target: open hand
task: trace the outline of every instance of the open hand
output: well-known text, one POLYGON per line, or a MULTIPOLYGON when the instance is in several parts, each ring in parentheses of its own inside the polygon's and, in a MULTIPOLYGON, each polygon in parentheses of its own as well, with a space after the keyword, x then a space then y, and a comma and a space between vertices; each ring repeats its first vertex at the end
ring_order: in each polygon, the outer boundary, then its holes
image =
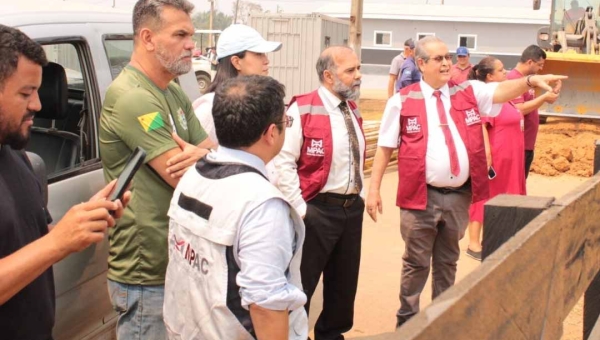
POLYGON ((209 149, 204 149, 188 143, 181 139, 177 134, 173 133, 173 138, 180 148, 181 148, 182 152, 170 158, 167 162, 167 167, 166 171, 173 178, 178 178, 182 177, 189 167, 194 165, 197 161, 209 152, 209 149))
POLYGON ((366 206, 368 215, 371 217, 373 221, 377 222, 377 213, 378 211, 381 215, 382 213, 382 206, 381 197, 379 191, 369 191, 369 194, 368 194, 366 206))

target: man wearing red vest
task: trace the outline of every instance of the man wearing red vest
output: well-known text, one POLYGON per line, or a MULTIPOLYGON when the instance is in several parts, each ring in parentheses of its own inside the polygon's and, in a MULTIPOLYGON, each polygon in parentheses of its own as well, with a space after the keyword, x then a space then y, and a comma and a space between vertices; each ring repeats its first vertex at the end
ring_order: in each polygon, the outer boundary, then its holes
POLYGON ((550 83, 567 77, 550 75, 542 76, 536 75, 516 80, 486 84, 476 81, 458 84, 450 80, 451 56, 446 45, 437 37, 428 37, 418 41, 416 49, 416 61, 423 75, 421 81, 405 88, 389 99, 382 120, 367 202, 367 211, 373 220, 377 221, 377 211, 382 214, 382 205, 379 191, 383 174, 394 149, 398 148, 398 169, 399 183, 396 203, 400 208, 401 234, 405 244, 400 295, 401 306, 397 313, 397 328, 418 312, 420 295, 426 282, 432 262, 433 299, 454 284, 458 258, 460 253, 459 244, 468 223, 468 208, 471 201, 478 201, 488 198, 488 172, 481 125, 481 115, 493 116, 498 114, 502 105, 494 105, 513 99, 534 86, 551 91, 550 83))
POLYGON ((361 80, 360 63, 352 49, 344 46, 335 46, 324 50, 317 62, 317 72, 322 86, 313 92, 294 97, 286 114, 299 122, 287 130, 284 145, 279 155, 273 160, 278 173, 277 185, 305 221, 306 233, 301 266, 302 285, 309 300, 305 307, 309 311, 311 298, 322 274, 323 278, 324 296, 323 308, 314 329, 315 340, 344 339, 342 333, 349 331, 353 326, 354 304, 358 279, 364 203, 362 196, 365 140, 362 130, 362 120, 352 99, 358 98, 361 80))

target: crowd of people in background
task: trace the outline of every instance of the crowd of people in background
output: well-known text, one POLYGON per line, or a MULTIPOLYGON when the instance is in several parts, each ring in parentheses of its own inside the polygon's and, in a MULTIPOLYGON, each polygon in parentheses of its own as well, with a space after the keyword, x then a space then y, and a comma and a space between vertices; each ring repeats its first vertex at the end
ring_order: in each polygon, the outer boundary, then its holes
POLYGON ((314 329, 315 340, 340 339, 353 327, 360 262, 364 211, 375 221, 382 212, 381 185, 392 152, 398 149, 398 183, 396 204, 400 209, 400 232, 405 244, 401 274, 400 307, 395 317, 397 329, 419 312, 420 296, 432 267, 433 299, 454 284, 460 251, 459 242, 470 224, 469 256, 481 259, 482 204, 498 193, 525 194, 525 178, 533 157, 539 105, 557 100, 563 76, 536 75, 543 68, 545 53, 534 45, 525 50, 518 65, 507 75, 502 62, 490 56, 471 66, 468 48, 458 47, 456 66, 446 44, 436 37, 405 41, 403 54, 394 59, 390 72, 389 97, 382 120, 369 188, 365 184, 364 172, 366 141, 357 104, 362 78, 360 61, 352 49, 346 46, 328 46, 315 62, 320 86, 307 94, 297 93, 286 107, 284 86, 269 76, 269 60, 266 54, 283 48, 280 42, 267 41, 249 26, 234 25, 224 30, 216 46, 217 74, 209 92, 192 104, 174 79, 191 71, 194 29, 190 16, 193 6, 188 0, 138 0, 133 11, 134 50, 129 64, 111 84, 105 96, 100 121, 100 152, 107 186, 89 201, 73 208, 48 232, 49 217, 41 196, 41 189, 21 151, 28 138, 33 114, 41 109, 37 93, 46 61, 43 48, 16 29, 0 26, 0 61, 9 66, 0 69, 0 187, 11 199, 0 199, 0 208, 9 215, 0 221, 1 235, 15 235, 0 242, 0 277, 0 302, 0 323, 7 338, 51 338, 54 315, 54 293, 51 265, 69 254, 101 240, 108 229, 110 247, 108 257, 108 295, 118 316, 117 339, 307 339, 311 300, 321 277, 323 281, 323 304, 314 329), (140 146, 147 151, 145 163, 133 178, 133 193, 114 203, 106 200, 133 149, 140 146), (26 326, 39 321, 40 328, 32 329, 26 326), (546 92, 535 98, 534 88, 546 92))

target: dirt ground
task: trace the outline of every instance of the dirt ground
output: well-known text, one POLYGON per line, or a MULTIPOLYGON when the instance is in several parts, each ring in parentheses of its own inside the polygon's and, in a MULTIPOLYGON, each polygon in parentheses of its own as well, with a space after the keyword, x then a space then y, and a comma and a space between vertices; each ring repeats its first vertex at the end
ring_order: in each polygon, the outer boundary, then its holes
MULTIPOLYGON (((373 222, 365 213, 363 227, 361 263, 357 295, 355 305, 355 320, 353 329, 345 334, 346 339, 365 340, 378 340, 394 332, 395 313, 399 305, 398 297, 400 281, 401 259, 404 249, 404 244, 400 235, 399 209, 394 205, 398 179, 395 171, 389 171, 383 176, 381 191, 383 206, 383 215, 378 216, 378 223, 373 222)), ((533 196, 561 197, 586 180, 586 178, 567 175, 553 177, 531 174, 527 182, 528 193, 533 196)), ((561 340, 581 340, 583 320, 582 311, 582 300, 573 309, 563 324, 563 336, 561 340)), ((461 254, 457 267, 457 283, 479 267, 480 263, 464 255, 468 245, 468 237, 464 237, 460 242, 461 254)), ((322 293, 319 285, 312 300, 309 321, 312 339, 312 331, 322 305, 322 293)), ((431 279, 430 277, 421 296, 421 305, 422 309, 431 303, 431 279)), ((365 180, 366 187, 370 186, 370 177, 365 180)))
MULTIPOLYGON (((397 180, 395 172, 391 171, 384 176, 382 188, 382 200, 384 204, 384 215, 380 216, 379 223, 374 223, 366 214, 364 221, 362 255, 358 292, 355 307, 355 323, 353 329, 345 335, 347 339, 374 339, 394 331, 395 312, 398 307, 398 292, 400 279, 401 259, 404 246, 399 233, 399 214, 394 202, 397 180)), ((532 173, 527 182, 528 195, 561 197, 591 176, 595 140, 600 138, 600 124, 589 120, 572 120, 549 118, 547 123, 541 126, 536 147, 532 173)), ((581 299, 563 323, 563 340, 582 340, 582 310, 583 304, 581 299)), ((361 113, 365 120, 379 120, 385 107, 385 99, 361 99, 360 104, 361 113)), ((460 244, 463 251, 458 264, 457 282, 477 268, 480 263, 463 255, 469 242, 466 236, 460 244)), ((310 323, 312 329, 318 315, 322 299, 317 290, 311 304, 310 323)), ((431 302, 430 282, 422 294, 421 305, 422 309, 431 302)))

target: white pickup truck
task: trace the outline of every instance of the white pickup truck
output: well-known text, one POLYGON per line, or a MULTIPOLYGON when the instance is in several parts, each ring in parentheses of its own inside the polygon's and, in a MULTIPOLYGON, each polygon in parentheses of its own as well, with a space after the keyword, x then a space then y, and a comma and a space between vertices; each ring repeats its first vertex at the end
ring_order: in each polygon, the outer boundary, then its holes
MULTIPOLYGON (((98 129, 101 106, 108 86, 128 62, 133 49, 131 12, 92 6, 76 2, 55 0, 21 0, 0 2, 0 23, 20 29, 30 37, 43 45, 49 60, 63 67, 44 68, 41 88, 43 113, 35 118, 30 141, 26 151, 33 153, 32 158, 40 174, 40 180, 47 183, 48 207, 55 222, 60 220, 70 207, 88 199, 104 185, 98 143, 98 129), (68 91, 64 92, 64 78, 56 77, 56 70, 65 69, 68 91)), ((56 323, 53 336, 56 340, 79 339, 115 339, 115 327, 117 316, 110 303, 106 283, 108 244, 108 239, 68 257, 54 266, 57 303, 56 308, 56 323)), ((177 80, 193 102, 200 95, 194 72, 190 72, 177 80)))
POLYGON ((203 56, 193 58, 193 67, 200 92, 203 94, 207 91, 212 82, 216 74, 216 69, 213 63, 209 59, 203 56))
MULTIPOLYGON (((214 79, 216 72, 216 61, 214 57, 210 58, 204 55, 201 55, 193 58, 193 67, 196 77, 199 89, 202 94, 206 92, 214 79)), ((195 29, 195 36, 200 40, 200 51, 204 53, 202 44, 203 40, 203 37, 207 37, 209 41, 214 36, 216 39, 212 42, 216 41, 222 32, 221 30, 195 29)), ((215 45, 213 42, 213 44, 209 43, 209 45, 215 45)))

